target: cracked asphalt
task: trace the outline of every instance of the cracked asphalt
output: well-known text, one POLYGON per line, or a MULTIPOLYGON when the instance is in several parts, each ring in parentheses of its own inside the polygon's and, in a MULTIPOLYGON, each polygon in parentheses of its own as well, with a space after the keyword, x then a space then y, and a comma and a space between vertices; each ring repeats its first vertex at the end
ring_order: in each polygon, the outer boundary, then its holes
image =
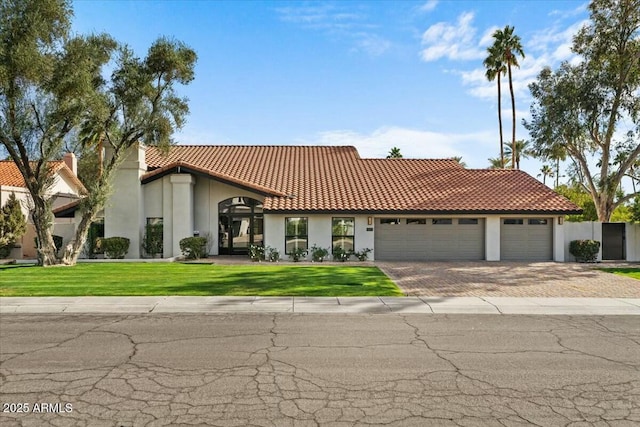
POLYGON ((637 316, 582 316, 355 314, 232 313, 222 314, 84 315, 0 315, 0 400, 4 411, 9 403, 29 403, 27 413, 0 412, 1 426, 163 426, 167 425, 260 426, 356 426, 361 425, 436 426, 630 426, 640 424, 640 323, 637 316), (60 404, 53 413, 33 412, 44 403, 60 404), (59 410, 69 403, 72 411, 59 410))

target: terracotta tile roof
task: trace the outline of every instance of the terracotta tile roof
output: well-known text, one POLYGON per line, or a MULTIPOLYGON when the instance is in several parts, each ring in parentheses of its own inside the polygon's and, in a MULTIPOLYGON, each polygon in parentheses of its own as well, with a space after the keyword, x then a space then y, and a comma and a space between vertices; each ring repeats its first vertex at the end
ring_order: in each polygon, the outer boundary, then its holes
POLYGON ((342 146, 174 146, 166 156, 153 147, 147 149, 146 162, 151 172, 142 177, 144 182, 174 167, 179 163, 231 183, 249 188, 260 188, 265 195, 264 210, 276 212, 308 211, 402 213, 571 213, 580 211, 578 207, 524 172, 515 170, 465 169, 452 159, 361 159, 354 147, 342 146))
MULTIPOLYGON (((0 185, 5 186, 26 187, 24 179, 17 166, 13 160, 0 161, 0 185)), ((82 192, 86 191, 84 186, 77 177, 62 160, 58 160, 51 162, 53 172, 63 171, 79 189, 82 192)))

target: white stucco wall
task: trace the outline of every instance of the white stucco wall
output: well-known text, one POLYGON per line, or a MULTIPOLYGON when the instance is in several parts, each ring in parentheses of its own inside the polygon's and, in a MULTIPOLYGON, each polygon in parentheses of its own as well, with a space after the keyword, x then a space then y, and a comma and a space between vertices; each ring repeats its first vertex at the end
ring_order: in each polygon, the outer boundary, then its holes
MULTIPOLYGON (((146 164, 144 158, 145 147, 141 145, 130 150, 114 175, 113 185, 114 191, 105 206, 105 237, 126 237, 130 239, 129 250, 125 257, 131 259, 140 258, 141 246, 141 240, 144 230, 144 202, 140 178, 146 171, 146 164)), ((107 159, 111 155, 107 150, 107 159)))
POLYGON ((501 220, 500 216, 487 216, 485 219, 485 259, 488 261, 500 261, 500 228, 501 220))
POLYGON ((556 262, 564 262, 566 258, 565 257, 565 240, 564 236, 565 230, 564 223, 560 225, 558 217, 552 217, 551 220, 553 224, 553 260, 556 262))
POLYGON ((627 238, 626 241, 627 249, 626 247, 627 259, 628 261, 639 262, 640 260, 640 224, 636 223, 627 223, 626 230, 626 234, 627 238))
MULTIPOLYGON (((572 240, 596 240, 602 243, 602 226, 600 222, 569 222, 565 221, 564 226, 564 251, 565 261, 570 262, 575 262, 575 257, 569 253, 569 245, 572 240)), ((602 245, 597 258, 598 262, 602 260, 602 245)))
MULTIPOLYGON (((375 226, 367 224, 367 218, 371 215, 329 214, 306 214, 305 213, 288 215, 278 214, 269 214, 265 215, 265 246, 270 246, 277 249, 283 259, 288 259, 288 255, 285 254, 285 219, 293 217, 304 217, 308 218, 308 247, 315 245, 331 250, 332 236, 332 218, 346 217, 355 219, 355 250, 359 251, 365 248, 374 249, 374 231, 367 231, 367 228, 372 228, 375 226)), ((374 254, 370 252, 369 257, 373 259, 374 254)), ((310 253, 307 258, 310 259, 310 253)))

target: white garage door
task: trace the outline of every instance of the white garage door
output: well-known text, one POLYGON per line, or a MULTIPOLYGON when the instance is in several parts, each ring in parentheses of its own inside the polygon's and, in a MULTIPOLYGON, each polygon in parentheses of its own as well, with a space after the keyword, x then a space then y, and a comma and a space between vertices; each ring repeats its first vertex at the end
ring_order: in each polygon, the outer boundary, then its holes
POLYGON ((402 218, 384 219, 377 218, 375 229, 375 260, 483 260, 485 257, 484 218, 402 218))
POLYGON ((539 218, 509 219, 503 218, 501 221, 500 254, 501 260, 518 260, 547 261, 553 259, 553 246, 552 219, 548 218, 539 218))

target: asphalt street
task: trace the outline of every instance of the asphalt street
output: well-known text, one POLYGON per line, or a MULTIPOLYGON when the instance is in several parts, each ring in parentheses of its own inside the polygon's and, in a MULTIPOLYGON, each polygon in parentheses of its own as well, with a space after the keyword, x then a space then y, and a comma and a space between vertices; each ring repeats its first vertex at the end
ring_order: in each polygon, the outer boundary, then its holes
POLYGON ((8 314, 0 316, 0 424, 4 426, 155 426, 174 425, 345 426, 379 424, 411 426, 539 425, 543 426, 632 425, 640 424, 640 322, 637 316, 564 316, 433 314, 317 314, 273 313, 157 314, 130 315, 8 314))

